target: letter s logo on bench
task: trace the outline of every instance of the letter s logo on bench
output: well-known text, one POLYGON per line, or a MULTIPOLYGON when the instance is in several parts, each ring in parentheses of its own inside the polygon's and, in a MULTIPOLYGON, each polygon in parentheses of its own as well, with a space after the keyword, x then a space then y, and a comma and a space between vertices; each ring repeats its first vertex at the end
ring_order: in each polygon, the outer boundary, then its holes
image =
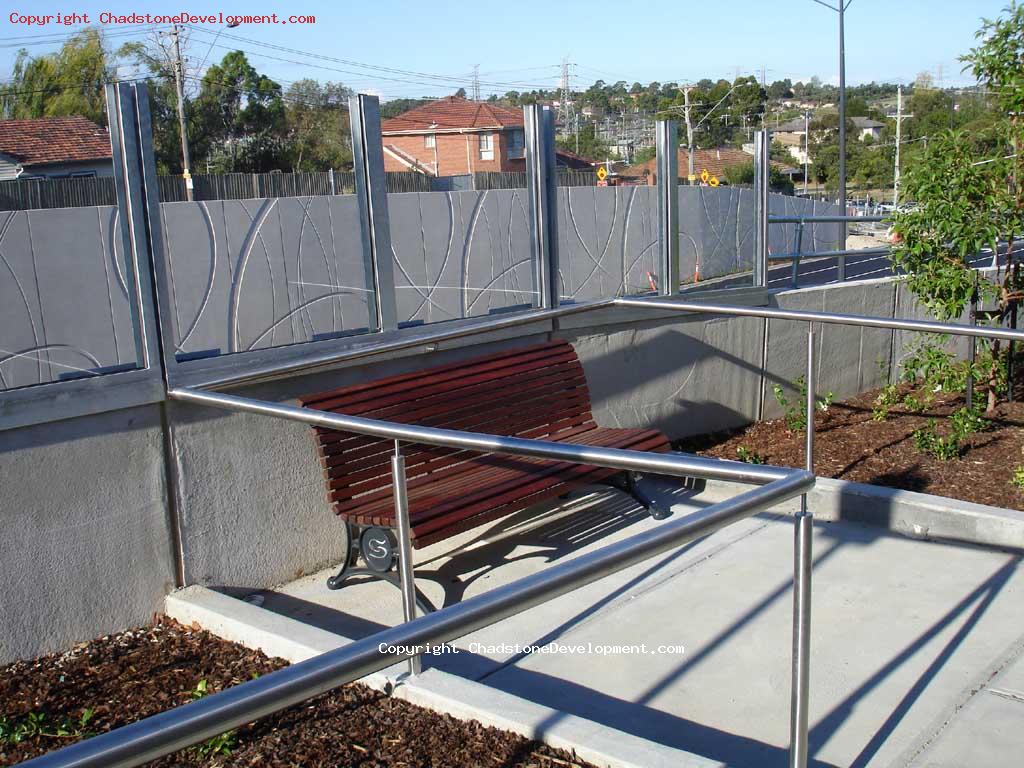
POLYGON ((393 534, 389 529, 380 527, 372 527, 365 530, 360 539, 360 547, 362 555, 369 569, 379 573, 385 573, 391 570, 393 565, 397 542, 393 534))

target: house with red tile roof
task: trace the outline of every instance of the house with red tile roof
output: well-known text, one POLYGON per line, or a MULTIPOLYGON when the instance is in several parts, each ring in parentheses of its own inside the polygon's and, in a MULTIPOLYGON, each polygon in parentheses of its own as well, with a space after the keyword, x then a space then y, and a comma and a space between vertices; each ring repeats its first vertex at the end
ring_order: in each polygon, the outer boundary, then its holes
MULTIPOLYGON (((453 95, 415 108, 382 122, 381 131, 386 171, 414 171, 433 176, 452 176, 484 171, 494 172, 525 171, 525 134, 522 110, 512 109, 488 102, 477 102, 453 95)), ((558 164, 571 168, 589 168, 593 164, 587 159, 559 150, 557 154, 558 164)))
POLYGON ((109 132, 84 117, 71 116, 20 120, 0 120, 0 180, 39 178, 109 176, 113 174, 111 146, 109 132))

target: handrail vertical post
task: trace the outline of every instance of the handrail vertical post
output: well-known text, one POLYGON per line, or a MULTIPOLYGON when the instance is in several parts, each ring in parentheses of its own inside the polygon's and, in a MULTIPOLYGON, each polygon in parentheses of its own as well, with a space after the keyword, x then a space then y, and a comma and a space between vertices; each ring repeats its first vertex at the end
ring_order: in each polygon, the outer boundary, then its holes
MULTIPOLYGON (((807 768, 808 746, 810 632, 813 518, 808 508, 807 497, 805 492, 801 497, 800 511, 795 518, 794 541, 794 588, 792 660, 790 768, 807 768)), ((806 468, 813 473, 814 429, 814 415, 816 407, 815 366, 815 334, 812 322, 808 326, 806 387, 806 468)))
MULTIPOLYGON (((400 441, 394 440, 395 452, 391 459, 396 524, 398 537, 399 559, 399 567, 405 622, 416 619, 416 591, 411 546, 411 530, 406 480, 405 461, 401 451, 400 441)), ((409 658, 409 673, 417 676, 422 670, 421 656, 417 655, 409 658)))
POLYGON ((678 122, 670 120, 656 122, 656 180, 658 197, 660 278, 658 282, 659 295, 672 296, 679 290, 680 280, 678 177, 678 122))

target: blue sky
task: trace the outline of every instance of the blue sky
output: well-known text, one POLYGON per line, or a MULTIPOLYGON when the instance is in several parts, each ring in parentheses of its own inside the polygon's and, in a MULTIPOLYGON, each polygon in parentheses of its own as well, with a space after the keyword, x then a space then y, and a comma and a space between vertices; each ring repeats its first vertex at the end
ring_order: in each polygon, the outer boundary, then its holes
MULTIPOLYGON (((573 61, 574 84, 588 85, 595 80, 685 81, 767 71, 767 79, 808 79, 815 74, 827 82, 837 82, 837 14, 809 0, 698 2, 683 0, 629 3, 600 0, 558 2, 422 2, 323 2, 315 0, 224 0, 155 2, 124 0, 66 6, 31 0, 10 6, 0 20, 0 76, 8 77, 17 47, 27 35, 34 55, 53 49, 54 44, 41 42, 74 30, 54 23, 42 27, 10 23, 9 12, 40 15, 75 11, 88 13, 95 22, 101 11, 150 13, 311 14, 317 17, 315 25, 243 25, 215 39, 216 24, 192 34, 187 51, 191 67, 221 58, 231 46, 245 49, 258 69, 285 83, 305 77, 339 81, 386 98, 423 95, 443 95, 468 84, 473 66, 479 64, 483 94, 557 85, 562 57, 573 61), (260 43, 294 48, 298 53, 268 49, 260 43), (318 59, 317 54, 369 66, 318 59), (388 72, 370 67, 388 67, 404 72, 388 72), (247 40, 227 39, 228 33, 247 40)), ((883 80, 910 82, 919 72, 928 71, 945 85, 970 83, 956 59, 972 45, 981 16, 996 16, 1008 0, 854 0, 847 13, 847 70, 849 83, 883 80)))

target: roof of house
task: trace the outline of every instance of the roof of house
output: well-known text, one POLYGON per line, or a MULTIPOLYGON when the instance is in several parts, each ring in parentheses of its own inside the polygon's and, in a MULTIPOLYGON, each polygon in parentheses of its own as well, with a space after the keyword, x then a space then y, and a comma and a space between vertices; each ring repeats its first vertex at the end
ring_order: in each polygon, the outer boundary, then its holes
MULTIPOLYGON (((753 162, 753 156, 740 149, 729 147, 720 147, 711 149, 697 149, 694 154, 694 168, 697 175, 706 169, 710 175, 723 179, 725 168, 742 165, 753 162)), ((643 163, 631 166, 623 170, 619 175, 631 177, 640 177, 654 175, 656 170, 657 159, 652 159, 643 163)), ((680 179, 688 176, 689 157, 687 149, 681 148, 678 153, 678 171, 680 179)), ((786 168, 785 164, 773 160, 772 164, 778 168, 786 168)))
POLYGON ((487 102, 477 102, 453 95, 412 109, 382 122, 382 134, 387 134, 436 130, 479 129, 495 129, 524 126, 522 111, 508 108, 487 102))
POLYGON ((112 158, 109 132, 82 116, 71 116, 20 120, 0 120, 0 153, 14 157, 24 166, 108 159, 112 158))

